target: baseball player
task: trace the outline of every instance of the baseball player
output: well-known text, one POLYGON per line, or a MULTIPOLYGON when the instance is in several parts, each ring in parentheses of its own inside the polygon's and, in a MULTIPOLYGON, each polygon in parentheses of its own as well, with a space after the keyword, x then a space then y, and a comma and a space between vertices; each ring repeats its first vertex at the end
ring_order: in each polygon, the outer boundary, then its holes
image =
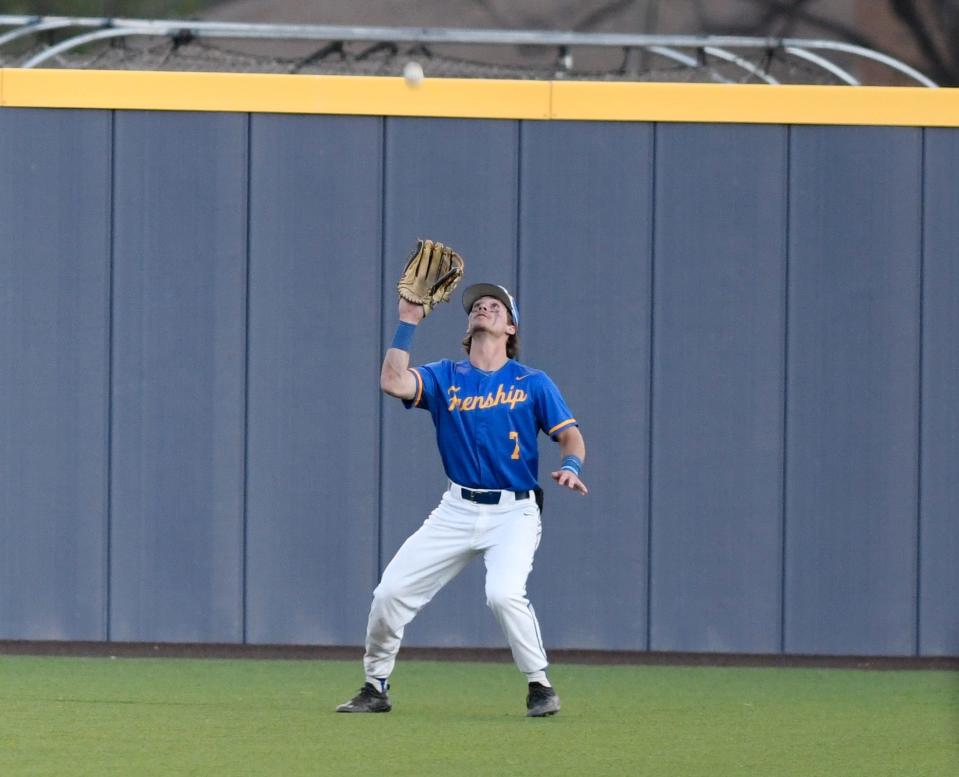
MULTIPOLYGON (((481 283, 466 288, 462 300, 468 316, 464 347, 468 357, 460 361, 444 360, 413 368, 409 367, 412 336, 433 305, 399 300, 399 328, 382 364, 381 390, 402 400, 406 407, 428 410, 435 426, 438 448, 450 484, 437 508, 395 554, 374 591, 365 644, 365 683, 355 697, 336 708, 338 712, 387 712, 392 709, 388 685, 406 625, 473 557, 482 556, 486 567, 485 598, 506 635, 516 666, 528 678, 527 715, 534 718, 558 713, 561 703, 546 674, 548 663, 535 613, 526 595, 526 583, 541 534, 542 491, 539 486, 537 436, 541 429, 560 444, 561 465, 550 474, 557 484, 584 495, 588 492, 580 476, 586 448, 576 421, 552 380, 545 373, 517 362, 519 314, 514 299, 503 286, 481 283)), ((426 241, 420 244, 419 253, 451 249, 426 241)))

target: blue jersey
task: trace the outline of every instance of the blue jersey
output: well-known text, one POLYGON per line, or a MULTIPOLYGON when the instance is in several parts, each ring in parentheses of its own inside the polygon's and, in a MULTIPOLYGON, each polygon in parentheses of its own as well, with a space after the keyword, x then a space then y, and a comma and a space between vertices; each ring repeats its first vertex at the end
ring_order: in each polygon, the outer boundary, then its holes
POLYGON ((577 423, 555 384, 545 373, 511 360, 492 374, 478 369, 465 359, 458 362, 443 360, 411 369, 417 379, 417 396, 403 404, 429 410, 435 424, 438 447, 447 476, 455 483, 476 489, 531 490, 538 486, 538 457, 537 436, 540 430, 551 436, 577 423))

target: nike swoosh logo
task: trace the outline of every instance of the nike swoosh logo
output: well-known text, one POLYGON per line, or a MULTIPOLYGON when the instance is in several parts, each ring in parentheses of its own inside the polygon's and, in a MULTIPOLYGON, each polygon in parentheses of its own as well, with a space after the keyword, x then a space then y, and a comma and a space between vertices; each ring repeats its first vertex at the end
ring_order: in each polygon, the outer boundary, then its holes
POLYGON ((525 374, 521 376, 517 376, 515 380, 518 382, 523 380, 528 377, 529 377, 529 374, 525 374))

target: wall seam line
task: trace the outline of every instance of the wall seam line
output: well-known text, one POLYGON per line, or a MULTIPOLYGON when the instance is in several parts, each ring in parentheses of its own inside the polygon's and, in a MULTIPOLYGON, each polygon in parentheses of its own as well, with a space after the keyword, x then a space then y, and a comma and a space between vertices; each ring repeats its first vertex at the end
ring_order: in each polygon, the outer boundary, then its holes
POLYGON ((106 571, 105 579, 104 624, 105 640, 110 643, 112 636, 112 596, 113 486, 113 468, 114 354, 114 287, 116 208, 116 110, 110 111, 109 178, 108 252, 107 260, 106 297, 107 330, 106 335, 106 457, 105 554, 106 571))
MULTIPOLYGON (((383 571, 383 555, 384 543, 383 532, 384 522, 383 509, 384 443, 384 414, 385 398, 382 392, 377 390, 376 413, 377 437, 377 457, 375 465, 377 469, 376 520, 376 540, 374 544, 376 579, 377 584, 383 571)), ((386 222, 387 176, 388 117, 379 117, 380 125, 380 211, 379 215, 380 241, 379 272, 380 276, 379 291, 380 301, 386 297, 386 250, 387 228, 386 222)), ((381 303, 379 312, 378 345, 374 375, 378 376, 379 362, 384 358, 385 346, 384 330, 385 326, 385 305, 381 303)), ((378 377, 375 385, 378 389, 378 377)))
POLYGON ((915 606, 915 655, 921 655, 922 597, 922 582, 923 476, 923 394, 924 388, 923 373, 925 364, 924 349, 925 289, 926 227, 926 142, 928 130, 923 128, 920 132, 919 189, 919 267, 918 292, 917 413, 917 427, 916 431, 917 447, 916 493, 915 606))
POLYGON ((521 276, 521 256, 522 240, 521 229, 522 207, 522 187, 523 183, 522 170, 522 147, 524 131, 524 120, 517 120, 516 124, 515 141, 516 139, 514 160, 515 166, 515 190, 516 194, 514 227, 515 241, 515 254, 516 258, 514 280, 515 298, 521 302, 523 298, 520 280, 521 276))
POLYGON ((649 290, 649 329, 648 333, 649 353, 647 412, 647 476, 646 577, 646 650, 651 651, 652 645, 653 523, 653 474, 654 442, 653 434, 654 416, 655 317, 656 214, 657 192, 657 137, 660 124, 652 124, 651 141, 649 188, 650 195, 649 290))
POLYGON ((793 127, 787 126, 785 132, 785 161, 783 239, 783 323, 782 390, 780 514, 780 615, 779 632, 780 653, 786 654, 787 537, 788 449, 789 372, 790 301, 790 276, 791 194, 792 160, 792 141, 793 127))
POLYGON ((246 202, 244 246, 245 273, 244 286, 244 351, 243 380, 243 449, 242 472, 241 515, 241 639, 243 644, 248 644, 249 544, 249 511, 248 507, 249 485, 249 467, 250 441, 249 436, 250 350, 251 276, 251 227, 252 205, 252 136, 253 114, 249 112, 246 116, 246 157, 245 196, 246 202))

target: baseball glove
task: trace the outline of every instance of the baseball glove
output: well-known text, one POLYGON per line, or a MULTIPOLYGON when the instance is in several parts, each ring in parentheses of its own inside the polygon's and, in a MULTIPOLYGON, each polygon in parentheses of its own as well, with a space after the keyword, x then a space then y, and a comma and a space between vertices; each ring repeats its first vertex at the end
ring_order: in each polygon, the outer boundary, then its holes
POLYGON ((420 239, 410 257, 404 271, 397 285, 398 294, 408 302, 423 305, 424 317, 429 314, 434 306, 441 302, 447 302, 464 274, 464 262, 461 256, 449 246, 430 240, 420 239))

